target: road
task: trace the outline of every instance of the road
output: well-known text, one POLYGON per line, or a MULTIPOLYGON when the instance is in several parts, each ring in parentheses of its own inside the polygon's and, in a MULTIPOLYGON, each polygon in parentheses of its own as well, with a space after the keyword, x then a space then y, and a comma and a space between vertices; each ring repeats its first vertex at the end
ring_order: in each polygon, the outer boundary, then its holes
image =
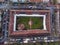
POLYGON ((1 39, 0 38, 0 43, 1 43, 7 40, 8 34, 7 25, 8 27, 8 19, 7 21, 8 16, 8 12, 4 12, 3 16, 2 19, 3 17, 2 21, 3 21, 2 25, 2 29, 3 35, 1 39))

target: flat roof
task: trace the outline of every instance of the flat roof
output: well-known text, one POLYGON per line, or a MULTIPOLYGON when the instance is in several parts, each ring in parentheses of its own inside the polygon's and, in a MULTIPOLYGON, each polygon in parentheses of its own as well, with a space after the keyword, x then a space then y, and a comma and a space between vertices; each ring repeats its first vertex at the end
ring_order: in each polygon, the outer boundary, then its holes
POLYGON ((6 0, 0 0, 0 2, 4 2, 6 0))
POLYGON ((29 30, 19 31, 13 31, 14 29, 13 30, 14 26, 14 15, 16 14, 20 14, 21 12, 25 12, 25 14, 34 14, 31 12, 34 12, 33 10, 10 10, 10 17, 9 26, 9 30, 8 28, 9 32, 9 36, 25 36, 36 35, 34 34, 38 35, 42 35, 41 34, 45 35, 46 34, 50 34, 51 30, 50 24, 51 26, 50 21, 50 10, 36 10, 35 12, 39 12, 38 14, 42 14, 46 16, 46 21, 45 19, 46 23, 46 26, 47 30, 31 30, 33 29, 29 30))

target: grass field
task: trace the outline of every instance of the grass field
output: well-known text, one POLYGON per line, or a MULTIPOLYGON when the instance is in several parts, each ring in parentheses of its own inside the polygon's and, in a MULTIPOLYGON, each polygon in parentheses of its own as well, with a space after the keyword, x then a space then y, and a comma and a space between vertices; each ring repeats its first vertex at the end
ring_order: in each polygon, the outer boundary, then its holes
POLYGON ((26 29, 30 29, 30 27, 28 23, 30 19, 32 20, 32 24, 31 29, 43 29, 43 17, 17 17, 17 22, 16 20, 17 24, 16 25, 23 23, 25 25, 26 29))

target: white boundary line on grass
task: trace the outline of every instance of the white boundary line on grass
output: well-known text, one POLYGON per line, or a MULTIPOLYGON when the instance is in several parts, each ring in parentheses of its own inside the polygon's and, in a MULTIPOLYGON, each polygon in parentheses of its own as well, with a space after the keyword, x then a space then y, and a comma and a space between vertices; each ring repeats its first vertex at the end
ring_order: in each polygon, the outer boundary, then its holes
POLYGON ((17 16, 21 16, 32 17, 43 17, 43 30, 47 30, 46 27, 46 15, 34 14, 28 15, 30 14, 14 14, 14 26, 13 31, 16 31, 16 18, 17 16))

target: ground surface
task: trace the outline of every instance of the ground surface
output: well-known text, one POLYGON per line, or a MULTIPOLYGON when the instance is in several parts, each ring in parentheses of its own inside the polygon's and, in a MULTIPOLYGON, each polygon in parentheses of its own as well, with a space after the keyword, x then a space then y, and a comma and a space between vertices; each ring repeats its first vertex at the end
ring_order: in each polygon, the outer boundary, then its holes
POLYGON ((17 17, 17 26, 19 23, 23 23, 28 30, 30 27, 28 23, 30 19, 32 20, 32 24, 31 28, 34 29, 43 29, 43 18, 41 17, 17 17))
POLYGON ((59 42, 52 42, 48 43, 44 42, 43 43, 39 42, 41 43, 26 43, 22 44, 18 43, 12 44, 10 45, 59 45, 59 42))

